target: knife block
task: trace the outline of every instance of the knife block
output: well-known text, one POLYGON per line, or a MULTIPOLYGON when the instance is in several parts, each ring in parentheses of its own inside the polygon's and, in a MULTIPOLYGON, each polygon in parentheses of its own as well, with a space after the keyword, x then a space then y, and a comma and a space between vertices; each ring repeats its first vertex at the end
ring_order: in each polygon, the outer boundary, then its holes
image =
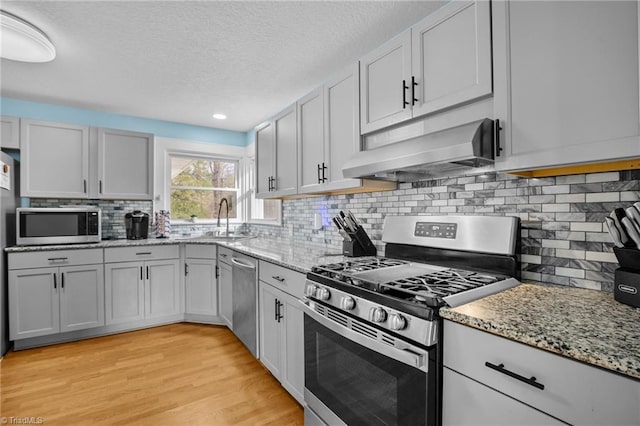
POLYGON ((343 255, 349 257, 374 256, 378 253, 376 249, 372 243, 370 246, 364 247, 357 241, 354 239, 350 241, 345 239, 343 242, 343 255))
POLYGON ((614 247, 614 252, 621 267, 614 271, 614 299, 619 302, 635 307, 640 307, 640 250, 636 249, 614 247))

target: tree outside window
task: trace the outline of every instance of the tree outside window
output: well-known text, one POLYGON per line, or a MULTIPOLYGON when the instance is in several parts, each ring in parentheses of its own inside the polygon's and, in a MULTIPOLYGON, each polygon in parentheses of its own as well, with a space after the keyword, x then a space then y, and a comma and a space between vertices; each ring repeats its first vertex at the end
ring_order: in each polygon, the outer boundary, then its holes
MULTIPOLYGON (((201 219, 218 219, 218 208, 221 200, 226 197, 229 205, 229 219, 238 219, 238 161, 209 158, 201 158, 178 156, 170 156, 171 166, 171 215, 173 219, 189 219, 194 215, 201 219)), ((226 212, 223 207, 221 214, 223 218, 226 212)))

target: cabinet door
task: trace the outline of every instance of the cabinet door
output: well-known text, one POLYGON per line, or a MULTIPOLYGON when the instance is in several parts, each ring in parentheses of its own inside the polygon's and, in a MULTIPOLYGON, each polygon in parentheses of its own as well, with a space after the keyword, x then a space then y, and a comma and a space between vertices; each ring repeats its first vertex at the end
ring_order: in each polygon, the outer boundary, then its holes
POLYGON ((153 200, 154 138, 152 134, 100 128, 98 132, 98 197, 104 199, 122 199, 153 200))
POLYGON ((104 305, 104 271, 102 265, 88 265, 84 266, 60 267, 60 328, 62 332, 101 326, 105 324, 104 305))
POLYGON ((325 121, 325 150, 324 157, 327 168, 328 181, 324 185, 324 190, 334 190, 359 187, 361 183, 361 179, 345 179, 342 173, 342 168, 345 162, 354 154, 360 150, 360 126, 359 69, 357 61, 324 85, 325 121))
POLYGON ((299 141, 298 148, 298 159, 299 193, 312 192, 321 190, 324 182, 323 176, 327 175, 326 166, 326 160, 324 156, 324 143, 323 126, 324 120, 323 89, 317 89, 297 102, 298 132, 299 141))
POLYGON ((360 59, 360 73, 361 133, 365 134, 410 118, 412 114, 410 94, 411 74, 411 31, 407 30, 360 59))
POLYGON ((216 264, 215 260, 195 259, 186 259, 185 270, 186 277, 185 281, 186 313, 192 314, 213 315, 217 315, 218 311, 217 284, 215 273, 216 264))
POLYGON ((275 191, 272 192, 271 196, 281 196, 297 194, 297 132, 296 107, 293 105, 274 118, 273 122, 274 130, 275 156, 276 154, 275 171, 275 191))
POLYGON ((38 268, 36 269, 15 270, 9 271, 9 324, 10 340, 14 340, 58 333, 60 329, 59 314, 59 293, 58 268, 38 268))
POLYGON ((453 371, 444 367, 443 382, 443 403, 442 426, 454 425, 458 426, 501 425, 519 426, 524 425, 562 425, 566 424, 546 414, 453 371))
POLYGON ((304 313, 300 307, 300 303, 297 298, 283 293, 281 312, 283 316, 284 330, 283 329, 284 338, 281 383, 287 390, 299 403, 303 404, 304 397, 304 313))
POLYGON ((145 318, 153 318, 177 314, 181 312, 180 307, 180 295, 179 260, 145 261, 145 318))
POLYGON ((20 123, 19 118, 15 117, 4 116, 0 116, 0 147, 3 148, 20 149, 20 142, 19 138, 20 130, 20 123))
POLYGON ((280 301, 277 297, 283 293, 262 282, 259 283, 260 325, 260 360, 275 377, 280 380, 282 375, 281 368, 281 349, 282 345, 281 334, 281 320, 276 313, 279 311, 278 304, 280 301))
POLYGON ((413 106, 413 117, 444 109, 484 96, 491 95, 492 89, 491 22, 489 1, 472 1, 452 2, 441 8, 412 28, 412 67, 416 85, 409 92, 415 93, 415 99, 413 106))
POLYGON ((221 317, 229 328, 232 328, 233 307, 232 302, 232 270, 231 266, 221 262, 219 262, 219 275, 220 297, 220 307, 219 311, 221 317))
POLYGON ((638 2, 577 1, 561 2, 514 2, 493 2, 495 96, 494 100, 495 116, 502 125, 501 140, 504 149, 495 162, 498 170, 522 170, 619 159, 640 156, 639 128, 638 19, 638 2))
POLYGON ((143 262, 126 262, 124 263, 114 263, 105 265, 105 292, 106 324, 113 324, 145 319, 144 270, 143 262))
POLYGON ((89 127, 47 122, 21 119, 21 196, 26 197, 83 198, 88 197, 89 127))
POLYGON ((256 130, 256 197, 262 198, 271 195, 270 190, 270 179, 275 176, 275 148, 273 136, 273 125, 270 121, 256 130))

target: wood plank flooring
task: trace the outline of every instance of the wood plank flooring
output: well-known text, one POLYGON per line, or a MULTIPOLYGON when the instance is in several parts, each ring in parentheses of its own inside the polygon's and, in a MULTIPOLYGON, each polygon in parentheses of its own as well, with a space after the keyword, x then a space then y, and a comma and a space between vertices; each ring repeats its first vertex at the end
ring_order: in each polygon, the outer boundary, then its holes
POLYGON ((46 425, 237 425, 303 425, 303 409, 225 327, 181 323, 64 344, 8 353, 0 364, 0 416, 9 418, 40 417, 46 425))

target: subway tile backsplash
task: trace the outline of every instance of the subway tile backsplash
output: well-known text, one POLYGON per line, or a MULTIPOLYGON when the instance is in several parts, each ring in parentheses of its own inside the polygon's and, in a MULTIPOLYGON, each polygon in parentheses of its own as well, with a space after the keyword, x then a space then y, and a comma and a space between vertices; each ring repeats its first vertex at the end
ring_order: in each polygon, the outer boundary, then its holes
POLYGON ((341 210, 351 210, 362 222, 381 255, 385 246, 380 240, 385 215, 415 215, 470 214, 518 216, 522 222, 520 259, 523 279, 608 291, 613 291, 613 272, 618 266, 607 230, 603 226, 604 218, 616 207, 627 207, 640 200, 640 170, 540 178, 524 178, 498 173, 478 176, 438 179, 402 184, 394 191, 287 200, 283 202, 283 227, 247 225, 251 232, 267 236, 293 239, 324 248, 329 252, 340 252, 342 239, 330 219, 341 210), (315 212, 323 215, 325 227, 318 232, 311 229, 315 212))
MULTIPOLYGON (((283 204, 283 226, 245 224, 238 230, 277 239, 282 242, 297 241, 323 249, 328 253, 341 253, 342 239, 330 219, 341 210, 351 210, 362 222, 381 255, 384 251, 384 244, 381 240, 383 223, 385 215, 434 215, 453 214, 506 215, 519 217, 522 223, 520 260, 523 280, 540 281, 612 292, 614 271, 618 266, 607 231, 603 226, 604 218, 616 207, 627 207, 640 200, 640 170, 529 179, 496 173, 486 175, 439 179, 401 184, 397 190, 391 191, 285 200, 283 204), (322 215, 324 226, 322 230, 311 230, 315 213, 322 215)), ((152 214, 152 201, 122 201, 31 199, 31 207, 46 207, 64 204, 88 204, 100 207, 103 212, 103 237, 125 238, 124 213, 138 209, 152 214)), ((171 228, 173 233, 210 229, 211 225, 177 224, 171 228)))

